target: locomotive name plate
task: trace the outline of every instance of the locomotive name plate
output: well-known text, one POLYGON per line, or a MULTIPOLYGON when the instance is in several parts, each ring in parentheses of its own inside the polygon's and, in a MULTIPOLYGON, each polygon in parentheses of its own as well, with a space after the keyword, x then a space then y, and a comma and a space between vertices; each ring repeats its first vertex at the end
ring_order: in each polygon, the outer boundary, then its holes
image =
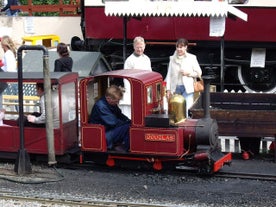
POLYGON ((176 139, 174 134, 155 134, 151 133, 149 134, 145 134, 145 140, 148 141, 153 141, 168 142, 175 142, 176 139))

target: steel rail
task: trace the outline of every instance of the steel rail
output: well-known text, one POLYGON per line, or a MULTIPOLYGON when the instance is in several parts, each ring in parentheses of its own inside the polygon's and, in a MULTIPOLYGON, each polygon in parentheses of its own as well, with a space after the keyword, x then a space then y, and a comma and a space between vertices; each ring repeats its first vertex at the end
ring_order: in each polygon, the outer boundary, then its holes
MULTIPOLYGON (((272 174, 259 173, 235 172, 220 171, 213 174, 200 175, 200 176, 215 177, 220 178, 218 177, 225 178, 233 178, 246 179, 252 180, 271 181, 276 181, 276 175, 272 174)), ((176 169, 180 172, 178 173, 184 173, 185 175, 192 176, 196 176, 197 174, 197 170, 193 168, 180 168, 182 167, 176 169)))
MULTIPOLYGON (((276 175, 272 174, 259 173, 241 172, 236 172, 220 171, 213 174, 210 174, 202 175, 197 172, 197 168, 185 166, 176 166, 175 170, 171 171, 170 170, 170 174, 177 174, 191 176, 202 176, 213 177, 232 178, 248 179, 253 180, 272 181, 276 181, 276 175)), ((70 164, 70 166, 62 165, 61 168, 86 169, 87 169, 91 168, 91 164, 70 164)), ((97 165, 98 170, 103 169, 109 169, 109 167, 102 165, 97 165)), ((164 169, 164 173, 168 172, 168 170, 164 169)), ((115 169, 120 170, 120 167, 115 169)), ((148 171, 146 170, 146 168, 144 172, 148 171)))
POLYGON ((247 173, 241 172, 219 172, 213 176, 215 176, 215 177, 232 178, 248 179, 253 180, 271 181, 276 181, 276 175, 270 174, 247 173))
POLYGON ((148 204, 138 203, 131 203, 121 202, 101 201, 94 201, 72 200, 61 198, 60 199, 54 198, 42 198, 34 197, 14 196, 8 194, 12 192, 6 192, 6 193, 2 191, 1 193, 0 191, 0 200, 4 200, 15 201, 16 203, 23 202, 36 202, 42 206, 44 207, 49 206, 49 207, 54 205, 54 204, 70 206, 77 207, 170 207, 167 205, 148 204))

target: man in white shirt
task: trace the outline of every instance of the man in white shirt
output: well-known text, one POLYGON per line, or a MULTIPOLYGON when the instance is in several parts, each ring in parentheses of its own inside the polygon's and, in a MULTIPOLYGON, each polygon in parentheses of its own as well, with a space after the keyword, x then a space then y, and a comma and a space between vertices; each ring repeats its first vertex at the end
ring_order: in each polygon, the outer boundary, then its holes
POLYGON ((137 38, 136 36, 133 42, 134 51, 126 60, 124 65, 124 69, 135 69, 152 70, 151 66, 151 62, 149 57, 148 56, 144 54, 145 47, 146 45, 143 37, 138 36, 137 38))
MULTIPOLYGON (((145 47, 146 45, 143 37, 139 36, 138 36, 134 38, 133 43, 134 52, 127 58, 124 65, 124 69, 136 69, 147 70, 152 71, 150 58, 146 55, 144 53, 145 47)), ((123 113, 130 119, 131 119, 131 101, 130 86, 129 81, 125 80, 124 81, 124 85, 125 91, 123 99, 120 102, 120 107, 123 113)))

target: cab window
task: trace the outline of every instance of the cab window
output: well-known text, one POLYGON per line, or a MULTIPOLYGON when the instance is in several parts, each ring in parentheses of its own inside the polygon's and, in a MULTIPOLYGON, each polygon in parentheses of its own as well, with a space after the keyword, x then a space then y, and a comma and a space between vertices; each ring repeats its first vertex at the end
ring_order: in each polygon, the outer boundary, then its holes
POLYGON ((162 90, 161 83, 158 83, 156 86, 156 95, 157 101, 160 101, 162 98, 162 90))
POLYGON ((153 96, 152 92, 153 94, 152 86, 148 86, 150 87, 147 87, 147 104, 149 104, 153 102, 153 96))

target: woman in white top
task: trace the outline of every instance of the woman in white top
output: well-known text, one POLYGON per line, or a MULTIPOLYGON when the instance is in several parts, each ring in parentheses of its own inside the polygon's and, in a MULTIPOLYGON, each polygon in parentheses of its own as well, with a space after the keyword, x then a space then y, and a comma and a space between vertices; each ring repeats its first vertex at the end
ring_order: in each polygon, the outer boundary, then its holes
MULTIPOLYGON (((124 69, 136 69, 147 70, 152 71, 150 58, 146 55, 144 53, 145 47, 146 45, 143 37, 138 36, 134 38, 133 43, 134 52, 127 58, 124 64, 124 69)), ((130 119, 131 119, 131 101, 130 86, 129 81, 125 80, 124 79, 124 84, 125 92, 123 98, 120 102, 120 107, 123 113, 130 119)))
POLYGON ((3 66, 0 68, 5 72, 17 72, 17 68, 16 53, 16 49, 15 45, 12 40, 9 36, 3 36, 1 39, 1 45, 4 51, 4 55, 2 61, 3 66))
MULTIPOLYGON (((2 72, 17 72, 17 68, 16 53, 16 49, 15 45, 12 40, 9 36, 3 36, 1 39, 1 45, 4 52, 4 55, 1 62, 2 66, 1 68, 2 72)), ((0 110, 2 107, 2 93, 8 85, 5 83, 0 83, 0 88, 2 92, 0 94, 0 110)), ((17 88, 17 84, 13 84, 12 86, 14 89, 17 88)))
POLYGON ((173 56, 170 57, 170 60, 167 75, 165 80, 167 83, 167 95, 168 99, 173 93, 183 95, 186 101, 186 116, 188 119, 188 109, 192 106, 193 102, 194 90, 194 78, 201 77, 202 71, 197 60, 196 56, 192 54, 187 52, 188 42, 186 39, 180 38, 176 43, 176 50, 173 56))

